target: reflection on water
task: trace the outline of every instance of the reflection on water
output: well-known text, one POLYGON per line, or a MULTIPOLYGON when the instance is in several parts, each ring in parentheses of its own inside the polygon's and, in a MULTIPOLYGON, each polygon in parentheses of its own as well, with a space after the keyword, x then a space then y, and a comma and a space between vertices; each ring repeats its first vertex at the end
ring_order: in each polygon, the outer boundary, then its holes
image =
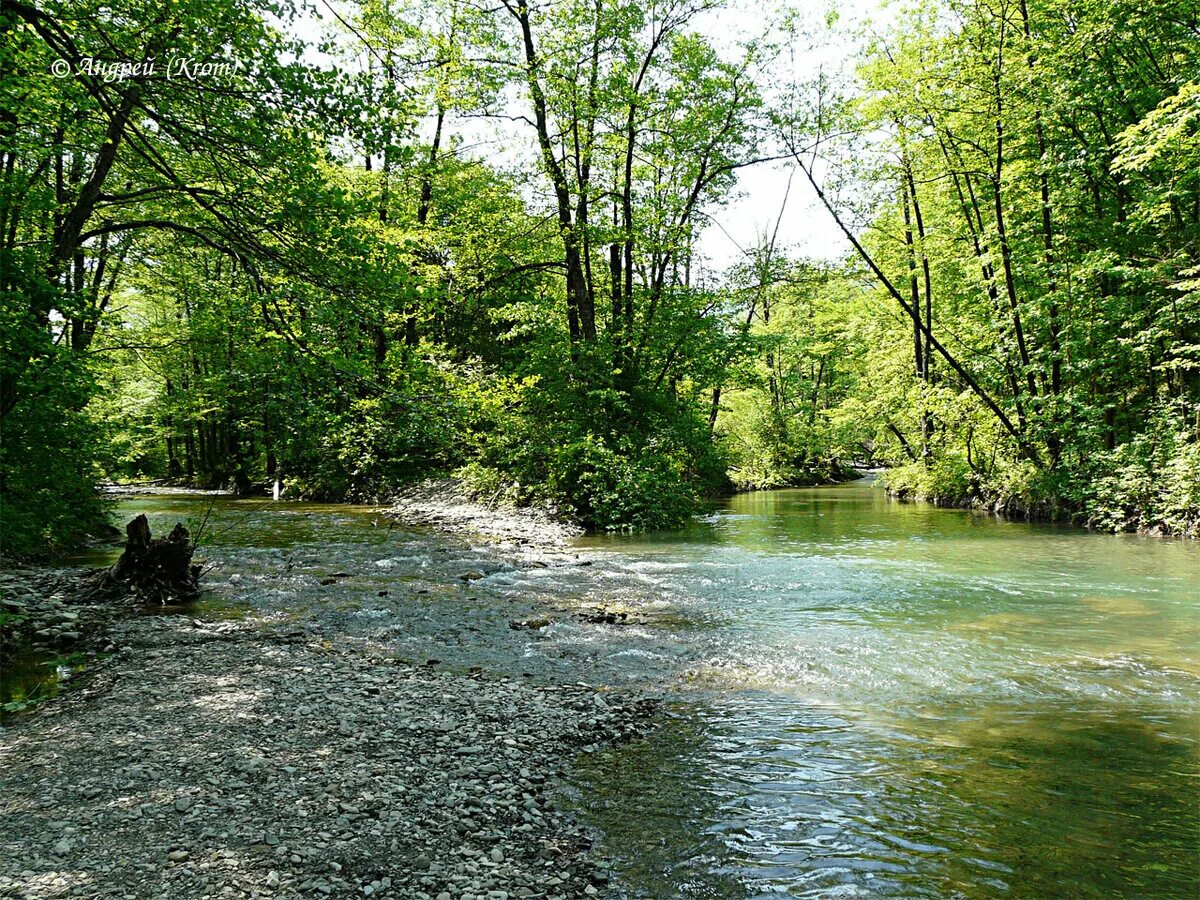
POLYGON ((457 539, 392 528, 370 507, 146 496, 122 504, 122 513, 147 512, 156 532, 183 518, 195 529, 203 519, 209 611, 246 607, 326 635, 383 641, 402 657, 578 680, 643 683, 675 691, 677 716, 644 740, 581 760, 576 804, 604 833, 629 890, 643 897, 834 896, 1193 896, 1200 892, 1200 545, 1003 522, 966 512, 890 502, 877 488, 855 485, 742 495, 684 531, 637 537, 596 537, 546 559, 521 548, 500 553, 457 539), (584 623, 572 613, 598 607, 629 612, 629 625, 584 623), (513 630, 510 620, 551 618, 545 629, 513 630))
MULTIPOLYGON (((1200 612, 1200 547, 1183 543, 1000 522, 963 512, 890 502, 880 491, 856 486, 749 494, 685 535, 590 540, 615 565, 642 571, 698 619, 720 620, 716 631, 690 641, 689 682, 714 691, 711 702, 698 707, 686 764, 649 765, 656 754, 634 747, 585 764, 584 784, 594 791, 632 798, 676 795, 684 787, 662 783, 676 777, 709 802, 684 804, 674 829, 721 836, 723 849, 709 868, 723 885, 732 877, 752 896, 1154 896, 1194 896, 1200 888, 1200 612)), ((660 857, 658 831, 670 833, 670 804, 645 829, 594 799, 582 806, 607 832, 644 896, 723 896, 694 890, 695 872, 660 857)))
POLYGON ((83 660, 75 656, 63 657, 43 649, 31 648, 21 648, 5 661, 3 675, 0 679, 0 711, 16 711, 58 695, 64 684, 83 669, 83 660))
POLYGON ((692 898, 742 898, 747 893, 736 872, 726 867, 730 849, 720 829, 703 827, 701 823, 717 821, 735 796, 708 776, 716 731, 694 706, 687 705, 667 718, 661 727, 633 744, 580 757, 573 772, 577 807, 608 836, 611 848, 618 851, 623 878, 644 896, 692 898))

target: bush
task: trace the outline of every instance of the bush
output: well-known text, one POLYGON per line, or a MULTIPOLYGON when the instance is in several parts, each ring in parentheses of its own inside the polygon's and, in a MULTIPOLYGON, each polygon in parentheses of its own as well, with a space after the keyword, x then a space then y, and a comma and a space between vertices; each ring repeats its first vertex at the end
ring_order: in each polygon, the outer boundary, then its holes
POLYGON ((386 393, 353 399, 342 412, 321 408, 294 428, 295 439, 285 451, 287 474, 294 494, 321 499, 378 500, 400 485, 461 465, 470 453, 470 432, 488 418, 487 403, 472 374, 431 365, 415 366, 405 381, 386 393))
POLYGON ((971 470, 965 456, 957 453, 945 453, 932 459, 929 465, 916 461, 890 469, 883 476, 885 486, 898 496, 925 500, 943 505, 965 505, 980 498, 978 479, 971 470))
POLYGON ((84 408, 93 391, 93 383, 81 358, 62 345, 49 330, 37 324, 29 311, 34 304, 49 308, 55 295, 40 277, 29 277, 29 262, 5 254, 0 261, 11 289, 0 296, 0 382, 15 402, 0 422, 0 551, 13 556, 41 555, 70 547, 89 534, 99 534, 108 527, 105 505, 95 487, 98 474, 94 461, 97 455, 97 437, 84 408))
POLYGON ((587 526, 609 530, 658 530, 680 525, 695 512, 698 500, 695 486, 686 475, 686 460, 666 448, 648 445, 639 452, 631 449, 623 453, 612 450, 591 434, 580 440, 558 449, 554 458, 547 488, 570 503, 587 526))
POLYGON ((979 506, 1016 516, 1049 521, 1072 521, 1105 531, 1135 531, 1200 536, 1200 445, 1182 410, 1166 406, 1153 415, 1147 430, 1112 450, 1094 455, 1082 465, 1061 465, 1055 470, 1039 469, 1025 460, 1000 457, 986 474, 973 472, 964 456, 950 451, 936 458, 928 468, 918 461, 893 468, 883 475, 886 486, 899 496, 926 500, 944 505, 979 506))
POLYGON ((47 379, 36 401, 23 400, 4 419, 0 447, 0 550, 12 556, 36 556, 67 549, 81 542, 87 535, 98 535, 109 528, 106 505, 96 487, 99 474, 94 462, 98 452, 92 423, 80 408, 82 385, 73 377, 47 379))
POLYGON ((98 473, 93 465, 96 450, 90 424, 78 410, 64 409, 53 402, 58 398, 46 397, 42 407, 20 406, 5 418, 0 453, 0 551, 18 557, 46 555, 76 546, 87 536, 100 534, 109 529, 106 503, 96 488, 98 473))
POLYGON ((474 433, 477 457, 459 473, 483 496, 519 504, 538 503, 570 510, 585 527, 606 530, 653 530, 679 526, 695 512, 700 498, 726 488, 725 460, 712 445, 706 424, 692 409, 669 396, 649 393, 632 396, 609 390, 589 390, 570 383, 552 384, 530 381, 509 394, 508 401, 496 411, 490 427, 474 433))
POLYGON ((1090 468, 1092 477, 1081 484, 1078 490, 1086 506, 1088 523, 1094 527, 1116 531, 1149 531, 1200 536, 1200 444, 1176 410, 1164 409, 1154 417, 1148 430, 1110 452, 1100 455, 1090 468))

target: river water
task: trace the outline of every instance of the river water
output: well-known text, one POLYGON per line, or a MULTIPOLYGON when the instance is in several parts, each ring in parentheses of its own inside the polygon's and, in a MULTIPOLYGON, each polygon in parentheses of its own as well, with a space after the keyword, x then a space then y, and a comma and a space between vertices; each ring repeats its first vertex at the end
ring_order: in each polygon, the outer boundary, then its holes
POLYGON ((742 494, 682 531, 647 536, 591 537, 560 553, 494 547, 393 527, 371 508, 150 495, 122 501, 120 513, 148 512, 156 529, 209 516, 204 539, 212 589, 199 614, 224 616, 245 608, 337 640, 383 640, 401 657, 595 683, 646 685, 674 697, 666 723, 646 740, 583 758, 573 773, 572 799, 581 816, 601 828, 630 894, 654 898, 815 896, 1191 897, 1200 893, 1200 545, 1004 522, 971 513, 890 501, 868 481, 851 485, 742 494), (629 614, 624 625, 591 624, 578 615, 601 607, 629 614), (545 617, 553 623, 540 629, 512 629, 511 621, 545 617))

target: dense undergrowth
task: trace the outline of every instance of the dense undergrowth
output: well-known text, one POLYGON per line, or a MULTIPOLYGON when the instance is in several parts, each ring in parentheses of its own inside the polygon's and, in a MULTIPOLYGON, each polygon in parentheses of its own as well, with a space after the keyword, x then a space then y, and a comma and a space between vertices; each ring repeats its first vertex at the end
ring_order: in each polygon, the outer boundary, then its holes
POLYGON ((983 508, 1009 517, 1049 522, 1065 522, 1107 532, 1131 532, 1200 537, 1200 444, 1178 410, 1161 409, 1149 430, 1112 450, 1098 453, 1081 465, 1044 472, 1023 461, 1011 461, 984 473, 974 470, 964 454, 942 454, 930 466, 916 461, 887 470, 883 479, 888 490, 899 497, 924 500, 944 505, 983 508))

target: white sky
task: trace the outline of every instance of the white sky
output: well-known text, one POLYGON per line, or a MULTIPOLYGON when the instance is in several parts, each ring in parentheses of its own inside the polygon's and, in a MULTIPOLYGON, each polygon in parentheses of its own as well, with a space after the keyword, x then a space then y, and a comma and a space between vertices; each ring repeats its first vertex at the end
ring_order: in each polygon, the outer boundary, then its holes
MULTIPOLYGON (((785 162, 758 165, 740 171, 734 196, 722 208, 712 211, 713 223, 701 233, 700 252, 718 272, 735 262, 779 224, 777 248, 797 256, 831 260, 843 257, 850 247, 800 171, 785 162)), ((815 52, 796 53, 796 77, 801 80, 815 75, 823 69, 828 72, 844 68, 856 36, 864 25, 890 14, 883 8, 888 0, 782 0, 818 33, 831 6, 838 11, 838 19, 828 32, 833 40, 815 52)), ((728 9, 714 14, 712 23, 699 29, 714 39, 744 29, 761 16, 754 11, 768 5, 761 0, 734 0, 728 9)))
MULTIPOLYGON (((780 220, 779 247, 794 255, 833 260, 844 256, 849 247, 801 174, 796 172, 788 189, 792 167, 779 162, 741 170, 734 195, 722 208, 712 211, 714 222, 702 232, 699 249, 711 270, 721 271, 736 261, 780 220), (785 195, 788 200, 779 219, 785 195)), ((800 14, 800 20, 819 32, 832 5, 837 7, 838 19, 831 32, 833 40, 814 53, 797 54, 798 78, 814 76, 821 67, 828 71, 843 66, 855 36, 864 28, 891 18, 893 11, 886 0, 763 0, 731 0, 725 8, 706 14, 695 27, 719 46, 732 46, 739 37, 760 33, 771 10, 784 5, 800 14)), ((473 148, 472 155, 504 165, 535 149, 531 129, 520 124, 460 120, 451 124, 452 132, 473 148)), ((324 0, 313 0, 320 23, 307 16, 296 24, 296 32, 311 45, 322 30, 322 23, 337 26, 324 0)), ((345 8, 338 0, 327 0, 341 11, 345 8)))

